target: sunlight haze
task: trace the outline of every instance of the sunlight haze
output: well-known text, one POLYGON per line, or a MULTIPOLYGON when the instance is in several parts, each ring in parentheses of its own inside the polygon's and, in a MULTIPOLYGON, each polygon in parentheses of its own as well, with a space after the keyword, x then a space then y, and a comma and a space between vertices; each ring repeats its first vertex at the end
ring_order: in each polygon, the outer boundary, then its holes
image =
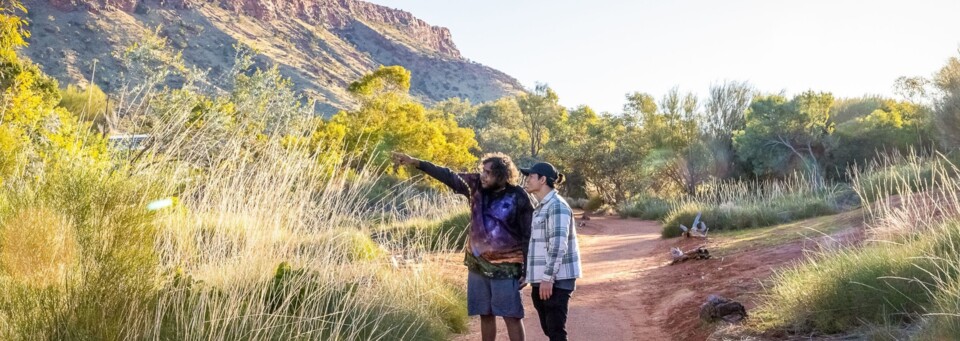
POLYGON ((865 2, 855 1, 629 1, 508 1, 372 0, 379 4, 408 11, 431 24, 449 28, 462 56, 508 73, 530 89, 537 82, 546 82, 557 91, 564 106, 587 104, 599 111, 621 112, 625 93, 639 91, 659 97, 674 86, 703 95, 711 83, 726 80, 747 80, 761 91, 794 93, 810 89, 833 92, 836 97, 848 97, 868 94, 893 95, 892 84, 898 76, 928 76, 941 67, 947 58, 956 54, 960 41, 960 22, 954 16, 960 12, 960 1, 865 2))

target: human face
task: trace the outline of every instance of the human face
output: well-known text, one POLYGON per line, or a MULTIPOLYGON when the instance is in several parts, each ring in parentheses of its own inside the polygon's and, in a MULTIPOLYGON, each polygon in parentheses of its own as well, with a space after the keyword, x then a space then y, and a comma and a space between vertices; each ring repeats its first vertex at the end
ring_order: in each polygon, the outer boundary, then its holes
POLYGON ((504 186, 502 184, 497 182, 497 178, 493 175, 491 167, 493 165, 490 163, 486 163, 482 165, 480 173, 480 177, 481 185, 483 189, 498 189, 504 186))
POLYGON ((524 184, 524 189, 529 193, 535 193, 541 190, 542 186, 546 186, 545 182, 546 178, 539 176, 541 175, 531 173, 525 177, 524 184))

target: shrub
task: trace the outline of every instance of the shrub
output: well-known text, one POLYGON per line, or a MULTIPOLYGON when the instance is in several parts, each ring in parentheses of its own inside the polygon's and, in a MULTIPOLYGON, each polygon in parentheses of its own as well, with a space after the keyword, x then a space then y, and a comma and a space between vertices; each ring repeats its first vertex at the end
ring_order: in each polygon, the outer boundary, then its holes
POLYGON ((63 277, 48 276, 45 281, 0 281, 0 291, 8 291, 14 294, 0 298, 0 315, 10 316, 14 315, 33 316, 32 320, 19 320, 17 324, 0 329, 0 334, 17 338, 43 336, 60 339, 113 339, 130 337, 133 330, 143 329, 141 316, 152 314, 151 299, 155 289, 159 260, 155 251, 156 231, 151 214, 143 208, 142 193, 148 192, 154 183, 148 180, 96 168, 84 162, 74 163, 61 163, 54 169, 48 169, 44 178, 18 181, 0 192, 8 206, 0 228, 5 252, 16 252, 30 255, 35 268, 24 268, 32 263, 8 254, 3 257, 5 272, 2 277, 13 279, 57 274, 63 277), (32 309, 45 310, 41 314, 32 309))
POLYGON ((617 210, 622 218, 630 217, 639 218, 647 220, 661 220, 671 213, 673 208, 669 201, 657 197, 644 196, 635 198, 620 206, 617 210))
POLYGON ((328 250, 340 250, 338 260, 347 263, 357 261, 370 261, 379 259, 386 254, 385 250, 371 238, 370 233, 359 230, 343 228, 325 232, 323 233, 305 236, 298 241, 301 255, 308 255, 329 252, 328 250))
POLYGON ((602 197, 598 196, 590 196, 587 202, 583 205, 583 209, 586 211, 595 211, 599 209, 603 206, 604 202, 602 197))
POLYGON ((59 105, 67 110, 75 116, 85 121, 90 122, 96 127, 100 127, 105 130, 108 124, 106 116, 113 110, 113 104, 105 93, 95 84, 88 85, 85 89, 81 89, 77 86, 71 84, 61 91, 61 97, 59 105))
POLYGON ((581 198, 566 198, 567 202, 570 204, 571 208, 578 209, 584 209, 588 201, 587 199, 581 198))

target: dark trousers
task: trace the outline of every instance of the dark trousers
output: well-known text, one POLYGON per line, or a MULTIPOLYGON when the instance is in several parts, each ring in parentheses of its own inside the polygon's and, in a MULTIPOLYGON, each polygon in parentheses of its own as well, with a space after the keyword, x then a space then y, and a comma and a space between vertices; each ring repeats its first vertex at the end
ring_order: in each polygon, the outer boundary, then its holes
POLYGON ((563 341, 567 340, 567 333, 565 327, 567 317, 569 301, 573 291, 563 289, 553 288, 551 297, 547 300, 541 300, 539 293, 539 286, 534 286, 531 293, 534 306, 538 314, 541 327, 545 335, 549 337, 550 341, 563 341))

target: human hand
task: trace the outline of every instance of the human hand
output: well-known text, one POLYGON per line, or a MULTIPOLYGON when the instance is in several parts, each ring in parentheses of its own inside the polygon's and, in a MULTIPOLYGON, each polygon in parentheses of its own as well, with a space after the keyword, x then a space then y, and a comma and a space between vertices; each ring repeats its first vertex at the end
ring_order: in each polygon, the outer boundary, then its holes
POLYGON ((519 281, 519 286, 518 290, 521 290, 526 287, 528 283, 525 282, 525 276, 521 276, 518 281, 519 281))
POLYGON ((541 299, 544 300, 548 300, 552 295, 553 282, 541 282, 539 288, 539 294, 541 299))
POLYGON ((419 166, 419 160, 416 159, 406 154, 397 152, 391 152, 391 158, 395 165, 408 165, 419 166))

